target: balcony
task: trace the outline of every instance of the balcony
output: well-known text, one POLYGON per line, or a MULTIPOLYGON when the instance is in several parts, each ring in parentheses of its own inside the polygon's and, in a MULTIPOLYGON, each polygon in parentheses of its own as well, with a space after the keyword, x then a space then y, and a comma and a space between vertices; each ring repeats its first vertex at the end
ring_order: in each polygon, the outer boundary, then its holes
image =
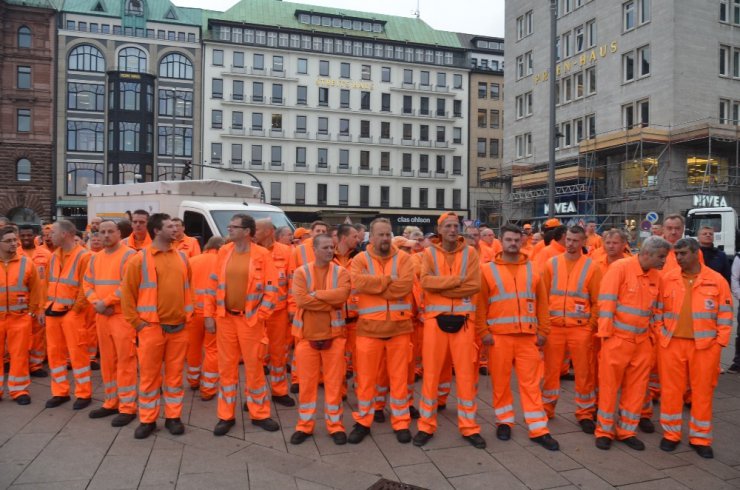
POLYGON ((401 172, 401 176, 404 177, 414 177, 415 173, 415 171, 410 169, 402 169, 401 172))
POLYGON ((283 162, 273 161, 270 165, 269 170, 274 171, 281 171, 285 170, 283 162))
POLYGON ((434 146, 436 148, 447 148, 449 147, 449 143, 446 141, 435 141, 434 146))
POLYGON ((248 72, 244 66, 239 66, 231 65, 230 68, 230 73, 245 74, 248 72))
POLYGON ((270 133, 270 137, 279 138, 280 138, 284 137, 284 133, 283 129, 271 128, 270 133))
POLYGON ((341 134, 341 133, 337 135, 337 141, 344 142, 351 142, 352 140, 352 138, 350 134, 341 134))
POLYGON ((331 133, 325 133, 327 132, 321 133, 323 132, 318 132, 316 135, 316 139, 318 140, 325 141, 329 141, 331 138, 331 133))
POLYGON ((393 138, 391 137, 383 137, 381 136, 379 140, 379 143, 382 144, 392 145, 393 143, 393 138))
POLYGON ((368 167, 368 168, 359 167, 358 174, 361 175, 373 175, 373 169, 368 167))
POLYGON ((416 140, 412 139, 403 139, 402 138, 401 143, 403 146, 413 146, 416 144, 416 140))
POLYGON ((421 147, 431 147, 431 141, 429 140, 419 140, 418 142, 418 146, 421 147))
POLYGON ((361 143, 365 143, 369 144, 373 143, 373 138, 369 136, 361 136, 359 137, 358 138, 358 142, 361 143))
POLYGON ((309 139, 311 138, 311 134, 310 132, 302 131, 294 131, 294 137, 297 139, 309 139))
POLYGON ((230 127, 229 130, 229 134, 232 135, 245 135, 245 129, 242 127, 230 127))
POLYGON ((436 85, 435 84, 434 91, 436 92, 440 92, 445 93, 449 92, 449 86, 445 85, 444 86, 436 85))
POLYGON ((233 159, 229 160, 229 162, 232 167, 242 167, 243 165, 243 160, 241 159, 233 159))
POLYGON ((249 165, 250 169, 257 169, 261 170, 264 169, 265 164, 262 161, 252 160, 249 165))
POLYGON ((265 136, 265 132, 264 129, 251 128, 249 132, 250 136, 258 136, 263 137, 265 136))
POLYGON ((427 170, 419 170, 418 177, 423 178, 431 178, 431 175, 429 171, 427 170))
POLYGON ((270 75, 277 78, 286 78, 286 74, 285 70, 280 70, 270 69, 270 75))
POLYGON ((352 174, 352 170, 351 167, 347 166, 344 166, 340 165, 337 169, 337 173, 340 174, 352 174))
POLYGON ((416 89, 416 84, 412 82, 403 82, 402 84, 402 88, 405 89, 409 89, 413 90, 416 89))
POLYGON ((283 97, 271 97, 270 100, 270 104, 275 105, 285 106, 285 98, 283 97))
POLYGON ((381 168, 379 171, 379 175, 382 176, 392 176, 393 174, 393 170, 390 168, 381 168))
POLYGON ((330 173, 330 166, 326 164, 319 164, 316 168, 316 173, 330 173))
POLYGON ((304 163, 296 163, 292 166, 291 170, 295 172, 310 172, 311 170, 311 166, 304 163))

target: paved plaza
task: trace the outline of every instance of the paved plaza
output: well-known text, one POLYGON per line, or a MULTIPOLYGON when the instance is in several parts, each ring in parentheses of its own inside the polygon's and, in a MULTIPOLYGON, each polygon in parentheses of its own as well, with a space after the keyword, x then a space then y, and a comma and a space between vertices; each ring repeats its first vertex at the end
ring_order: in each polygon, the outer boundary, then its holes
MULTIPOLYGON (((205 402, 188 389, 182 417, 188 428, 183 436, 170 436, 160 418, 158 433, 145 440, 135 440, 132 433, 137 423, 121 429, 111 428, 109 419, 89 420, 88 411, 99 406, 103 396, 100 378, 96 372, 94 402, 90 408, 76 412, 70 402, 56 409, 44 409, 44 402, 49 397, 48 378, 34 381, 31 388, 32 404, 22 408, 5 397, 0 404, 0 488, 46 489, 151 488, 205 489, 237 488, 289 490, 338 489, 367 489, 382 478, 430 489, 602 489, 615 487, 627 489, 709 489, 740 488, 740 375, 722 374, 716 393, 714 437, 715 460, 702 460, 683 442, 674 454, 658 450, 661 434, 640 435, 649 448, 638 453, 617 442, 609 452, 595 449, 593 437, 582 433, 573 416, 573 381, 564 382, 565 393, 558 407, 558 416, 550 422, 551 431, 561 444, 561 452, 550 452, 530 442, 522 425, 514 427, 512 440, 504 443, 495 439, 490 377, 481 377, 478 417, 489 448, 476 450, 460 437, 455 427, 454 396, 441 416, 438 432, 424 449, 397 443, 389 422, 373 425, 372 435, 358 445, 335 446, 320 423, 314 437, 297 447, 288 443, 297 419, 297 410, 279 407, 276 414, 283 430, 271 434, 251 425, 248 416, 242 411, 229 435, 217 439, 211 432, 216 422, 216 400, 205 402)), ((355 401, 353 394, 345 405, 344 422, 349 433, 353 424, 350 411, 355 401)), ((728 367, 734 348, 724 350, 723 366, 728 367)))

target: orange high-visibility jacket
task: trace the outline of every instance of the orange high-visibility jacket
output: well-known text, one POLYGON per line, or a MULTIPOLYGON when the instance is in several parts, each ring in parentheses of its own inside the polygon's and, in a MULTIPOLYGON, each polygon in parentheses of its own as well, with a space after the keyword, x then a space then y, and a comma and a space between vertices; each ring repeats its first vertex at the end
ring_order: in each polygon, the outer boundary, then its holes
POLYGON ((498 239, 494 238, 494 240, 491 245, 484 245, 484 242, 481 241, 481 245, 480 260, 481 264, 493 261, 498 253, 502 253, 502 244, 498 239))
POLYGON ((205 296, 216 293, 208 289, 210 284, 210 275, 216 269, 217 259, 217 249, 211 249, 190 259, 190 263, 192 274, 192 278, 194 298, 194 315, 203 316, 205 300, 205 296))
POLYGON ((596 330, 598 319, 598 297, 601 278, 601 271, 600 266, 587 256, 581 255, 569 272, 568 263, 564 255, 559 255, 548 260, 543 271, 543 279, 549 295, 549 311, 551 326, 566 327, 590 327, 596 330))
POLYGON ((38 274, 40 280, 45 282, 48 278, 48 270, 52 255, 50 251, 44 247, 40 246, 37 246, 30 250, 21 249, 24 255, 32 261, 37 270, 38 274))
POLYGON ((311 340, 323 340, 327 337, 316 333, 326 331, 327 325, 314 324, 306 319, 306 312, 323 312, 327 314, 325 319, 329 326, 330 338, 337 337, 344 334, 345 320, 343 307, 350 293, 350 276, 347 270, 331 261, 323 290, 317 287, 315 262, 311 262, 296 269, 294 276, 294 292, 297 309, 292 322, 292 335, 298 339, 305 338, 311 340))
POLYGON ((278 242, 274 242, 268 250, 271 255, 272 262, 276 270, 278 278, 277 282, 278 292, 276 300, 276 304, 275 311, 281 310, 287 307, 289 287, 289 269, 291 257, 293 251, 290 246, 278 242))
POLYGON ((51 306, 52 311, 63 312, 71 309, 77 312, 84 310, 88 305, 82 287, 82 280, 91 255, 87 249, 79 245, 75 245, 68 256, 66 261, 62 266, 63 250, 59 247, 54 252, 50 263, 46 307, 51 306))
MULTIPOLYGON (((251 243, 249 256, 250 260, 248 281, 247 288, 244 292, 244 315, 250 327, 256 325, 258 321, 267 319, 275 308, 279 290, 278 285, 278 274, 273 264, 270 252, 255 243, 251 243)), ((216 269, 210 274, 209 295, 205 297, 204 317, 224 317, 226 313, 225 300, 227 286, 226 281, 226 271, 228 263, 235 249, 235 243, 227 243, 218 250, 216 269)))
POLYGON ((518 262, 513 263, 504 261, 503 254, 497 255, 494 261, 486 264, 482 267, 482 284, 479 308, 486 313, 478 319, 478 332, 481 336, 487 334, 486 330, 494 334, 537 334, 545 337, 549 332, 549 321, 546 289, 539 273, 525 255, 520 253, 518 262))
MULTIPOLYGON (((708 267, 702 265, 701 270, 692 287, 691 294, 692 319, 696 348, 701 350, 709 347, 715 342, 722 346, 727 346, 730 340, 733 321, 733 305, 731 292, 726 280, 718 273, 708 267)), ((662 295, 663 311, 662 321, 656 322, 656 329, 659 334, 659 342, 663 347, 667 347, 677 326, 685 294, 685 287, 680 268, 671 270, 663 276, 663 291, 662 295)))
POLYGON ((130 258, 135 255, 136 251, 122 244, 116 251, 109 253, 103 250, 92 255, 83 281, 83 288, 87 299, 90 303, 102 300, 106 306, 113 306, 115 313, 121 313, 120 300, 121 294, 120 287, 126 265, 130 258))
POLYGON ((639 263, 639 255, 614 262, 609 268, 602 280, 599 296, 599 309, 598 336, 606 338, 613 335, 639 342, 646 340, 654 323, 654 319, 659 318, 662 313, 662 306, 660 302, 662 287, 660 272, 654 268, 645 273, 639 263))
POLYGON ((544 240, 540 240, 537 244, 533 245, 532 251, 530 255, 530 260, 534 260, 536 257, 545 247, 546 246, 544 240))
POLYGON ((315 260, 315 256, 313 246, 313 240, 312 238, 305 241, 293 249, 288 269, 291 276, 297 268, 315 260))
POLYGON ((146 248, 150 246, 152 242, 151 236, 147 232, 144 239, 141 243, 137 243, 135 238, 133 234, 126 238, 122 240, 123 244, 138 251, 146 248))
POLYGON ((535 267, 539 272, 543 271, 548 260, 553 257, 561 254, 565 252, 565 247, 553 239, 548 246, 544 247, 537 255, 536 258, 532 259, 533 263, 535 267))
MULTIPOLYGON (((348 299, 345 304, 345 319, 357 318, 358 302, 356 289, 352 288, 348 299)), ((336 250, 332 262, 346 269, 348 272, 351 271, 352 262, 355 255, 354 251, 344 256, 340 256, 336 250)))
POLYGON ((589 252, 592 252, 597 249, 603 247, 603 240, 601 236, 597 234, 587 236, 586 245, 589 252))
MULTIPOLYGON (((158 301, 158 284, 154 256, 150 246, 142 251, 141 274, 136 310, 140 318, 149 323, 159 323, 159 317, 157 309, 158 301)), ((193 312, 193 306, 189 276, 188 258, 182 253, 178 251, 178 255, 182 258, 182 266, 181 271, 183 279, 184 309, 186 316, 186 320, 190 318, 193 312)))
MULTIPOLYGON (((368 245, 366 251, 357 255, 352 262, 351 276, 353 286, 357 293, 358 314, 361 320, 369 320, 383 322, 389 321, 394 322, 412 319, 413 297, 412 293, 414 278, 413 265, 408 254, 391 245, 390 254, 386 257, 382 257, 377 254, 372 245, 368 245)), ((414 327, 409 322, 409 331, 414 327)))
POLYGON ((41 306, 43 302, 43 281, 39 278, 38 273, 31 260, 24 255, 16 255, 6 263, 0 262, 2 269, 0 276, 0 319, 5 319, 8 314, 38 313, 42 311, 41 306))
POLYGON ((480 291, 481 283, 479 257, 474 248, 466 245, 464 237, 459 237, 456 249, 452 252, 448 252, 443 249, 439 239, 433 239, 432 244, 424 253, 420 281, 424 294, 424 310, 425 318, 432 318, 442 315, 466 315, 470 321, 475 321, 476 305, 475 295, 480 291))
POLYGON ((201 249, 200 244, 196 238, 185 235, 184 234, 183 238, 176 243, 176 249, 184 253, 188 258, 192 258, 196 256, 201 254, 201 249))
MULTIPOLYGON (((671 249, 668 253, 665 263, 663 267, 660 271, 661 275, 665 276, 668 273, 674 270, 681 270, 680 266, 677 261, 674 250, 671 249)), ((705 265, 702 252, 699 255, 699 261, 701 265, 705 265)))

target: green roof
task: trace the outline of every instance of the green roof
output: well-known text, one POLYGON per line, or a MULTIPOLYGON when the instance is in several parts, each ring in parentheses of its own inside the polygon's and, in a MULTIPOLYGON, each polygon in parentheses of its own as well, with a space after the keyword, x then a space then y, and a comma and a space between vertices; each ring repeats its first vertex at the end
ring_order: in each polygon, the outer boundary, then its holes
POLYGON ((6 4, 26 7, 39 8, 55 10, 59 10, 63 0, 3 0, 6 4))
MULTIPOLYGON (((184 25, 202 25, 202 10, 193 8, 179 7, 175 5, 168 0, 142 0, 146 7, 146 17, 147 21, 184 25), (171 8, 175 14, 175 19, 168 18, 166 17, 171 8)), ((123 5, 125 0, 57 0, 64 5, 59 9, 64 13, 73 13, 95 15, 104 17, 121 18, 123 5), (98 3, 102 6, 103 11, 95 10, 98 3)))
POLYGON ((242 0, 224 12, 203 10, 204 31, 208 29, 208 21, 213 20, 220 20, 258 25, 287 28, 342 36, 363 37, 370 39, 380 39, 389 41, 406 42, 454 48, 463 48, 455 33, 434 29, 422 20, 414 17, 393 16, 374 13, 288 2, 277 0, 242 0), (378 33, 304 24, 298 21, 296 11, 309 12, 328 15, 384 22, 384 32, 378 33))

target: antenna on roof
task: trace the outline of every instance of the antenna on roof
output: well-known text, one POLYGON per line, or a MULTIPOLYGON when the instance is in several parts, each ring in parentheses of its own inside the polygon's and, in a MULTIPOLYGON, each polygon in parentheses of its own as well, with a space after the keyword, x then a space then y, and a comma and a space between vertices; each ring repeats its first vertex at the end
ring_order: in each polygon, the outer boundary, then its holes
POLYGON ((416 9, 413 13, 413 14, 418 20, 420 17, 420 0, 417 0, 417 4, 416 9))

